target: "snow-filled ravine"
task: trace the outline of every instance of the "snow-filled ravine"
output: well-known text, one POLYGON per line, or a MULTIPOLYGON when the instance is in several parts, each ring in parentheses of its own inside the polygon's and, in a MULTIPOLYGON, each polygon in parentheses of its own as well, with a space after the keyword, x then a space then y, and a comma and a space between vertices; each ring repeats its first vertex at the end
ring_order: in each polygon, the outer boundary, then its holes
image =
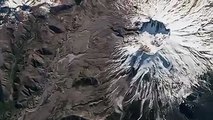
MULTIPOLYGON (((184 103, 188 96, 190 96, 197 89, 203 88, 208 90, 208 82, 200 78, 201 75, 211 69, 213 65, 213 1, 207 0, 129 0, 126 2, 119 0, 117 6, 124 9, 129 7, 130 12, 132 7, 137 9, 133 12, 134 14, 126 16, 131 21, 131 25, 138 34, 125 36, 124 38, 124 42, 117 45, 115 52, 113 54, 114 58, 110 71, 111 86, 108 91, 111 91, 111 98, 117 98, 117 111, 119 114, 119 110, 123 115, 123 120, 129 115, 130 120, 144 120, 148 119, 147 116, 151 115, 153 119, 169 119, 168 117, 170 112, 175 111, 174 113, 178 114, 178 105, 184 103), (130 104, 133 104, 138 101, 137 105, 138 107, 137 115, 132 112, 131 114, 126 111, 132 107, 125 108, 130 104)), ((184 119, 184 115, 180 118, 176 119, 184 119)))

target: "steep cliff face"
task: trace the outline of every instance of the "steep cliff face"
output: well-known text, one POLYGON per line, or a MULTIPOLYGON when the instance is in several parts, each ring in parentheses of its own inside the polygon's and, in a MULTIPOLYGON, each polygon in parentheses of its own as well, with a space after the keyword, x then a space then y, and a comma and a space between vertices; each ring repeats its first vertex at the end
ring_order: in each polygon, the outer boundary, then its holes
POLYGON ((185 120, 189 119, 202 120, 212 120, 211 110, 212 102, 211 92, 212 72, 206 72, 212 69, 212 53, 213 49, 212 38, 212 2, 207 0, 188 1, 165 1, 143 0, 139 1, 135 0, 89 0, 23 1, 15 2, 10 0, 0 6, 1 16, 0 47, 0 119, 23 120, 139 120, 185 120))

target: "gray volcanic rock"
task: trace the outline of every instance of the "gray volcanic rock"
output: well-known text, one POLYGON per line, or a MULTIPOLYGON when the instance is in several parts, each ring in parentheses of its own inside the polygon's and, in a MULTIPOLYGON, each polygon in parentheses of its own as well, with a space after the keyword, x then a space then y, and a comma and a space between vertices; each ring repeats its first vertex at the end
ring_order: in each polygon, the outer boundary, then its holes
POLYGON ((3 65, 4 61, 3 55, 2 54, 2 50, 0 48, 0 67, 3 65))
MULTIPOLYGON (((102 79, 97 78, 99 73, 105 71, 112 52, 113 52, 115 43, 118 39, 110 28, 114 24, 122 24, 121 13, 116 12, 111 2, 102 1, 101 3, 89 0, 81 3, 81 1, 76 1, 77 6, 68 4, 49 8, 51 13, 45 14, 43 18, 38 10, 43 10, 43 4, 39 7, 36 6, 32 8, 32 12, 26 16, 21 21, 14 24, 9 22, 2 29, 5 33, 1 32, 1 41, 6 40, 8 42, 4 44, 9 47, 2 52, 4 58, 6 62, 2 63, 4 67, 1 72, 2 76, 5 80, 1 80, 2 84, 1 93, 1 99, 5 102, 12 102, 15 108, 10 110, 9 113, 12 114, 11 119, 35 120, 58 119, 103 119, 110 114, 113 109, 106 97, 106 87, 101 85, 102 79), (6 79, 7 75, 11 78, 6 79)), ((4 120, 4 115, 0 117, 4 120)))

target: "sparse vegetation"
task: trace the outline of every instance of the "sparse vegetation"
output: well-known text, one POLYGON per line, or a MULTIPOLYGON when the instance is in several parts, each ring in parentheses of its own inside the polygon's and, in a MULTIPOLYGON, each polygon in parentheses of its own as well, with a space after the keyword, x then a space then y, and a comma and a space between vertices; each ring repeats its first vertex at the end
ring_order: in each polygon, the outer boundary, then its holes
POLYGON ((9 117, 12 112, 12 111, 14 108, 14 106, 12 102, 0 102, 0 120, 9 120, 9 117))
MULTIPOLYGON (((18 37, 14 39, 11 39, 10 45, 12 54, 12 59, 13 63, 10 70, 9 75, 9 80, 11 81, 11 85, 10 87, 12 88, 17 77, 18 70, 19 71, 20 71, 18 67, 18 65, 23 65, 24 63, 24 55, 26 51, 25 50, 28 45, 30 42, 31 41, 36 38, 35 36, 36 34, 34 33, 35 29, 34 31, 35 25, 37 23, 33 22, 28 22, 30 23, 29 28, 25 27, 25 32, 24 32, 18 37)), ((13 89, 11 89, 11 93, 13 93, 13 89)))
MULTIPOLYGON (((18 73, 23 69, 25 69, 19 66, 24 66, 25 62, 24 60, 27 48, 33 40, 38 39, 38 37, 36 37, 38 33, 36 33, 37 23, 35 22, 29 21, 24 28, 24 32, 19 36, 14 38, 12 37, 10 38, 10 42, 11 54, 9 59, 13 62, 10 63, 12 63, 11 67, 8 72, 8 83, 9 83, 7 87, 10 89, 10 95, 12 95, 9 100, 0 102, 0 120, 8 120, 15 110, 15 100, 16 100, 18 96, 17 97, 19 91, 17 89, 15 84, 19 84, 20 81, 18 77, 18 73)), ((10 36, 13 36, 13 32, 12 34, 10 30, 10 36)))

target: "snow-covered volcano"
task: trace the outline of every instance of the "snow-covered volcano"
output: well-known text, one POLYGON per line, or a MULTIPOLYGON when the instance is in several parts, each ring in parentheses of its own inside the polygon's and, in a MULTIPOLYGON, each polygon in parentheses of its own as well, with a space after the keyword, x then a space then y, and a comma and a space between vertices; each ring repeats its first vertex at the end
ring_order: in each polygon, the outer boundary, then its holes
MULTIPOLYGON (((133 113, 129 115, 129 119, 141 120, 148 119, 169 119, 164 114, 172 111, 177 108, 177 105, 183 102, 186 97, 192 93, 194 88, 204 88, 208 83, 198 77, 211 68, 212 68, 213 58, 213 12, 212 1, 206 0, 163 0, 136 0, 134 1, 129 1, 122 5, 121 8, 127 8, 131 11, 134 8, 136 8, 135 13, 137 14, 126 16, 132 21, 132 25, 131 25, 138 34, 136 35, 125 36, 124 42, 119 44, 113 55, 115 59, 114 64, 110 70, 112 84, 109 90, 112 98, 117 97, 117 111, 124 111, 124 116, 129 114, 125 110, 127 105, 139 101, 139 116, 133 113), (133 5, 133 8, 128 7, 133 5)), ((123 4, 121 0, 119 4, 123 4)))
MULTIPOLYGON (((0 16, 3 20, 2 24, 10 22, 16 26, 21 26, 26 24, 26 31, 30 33, 27 17, 32 17, 32 21, 38 20, 32 30, 32 35, 39 33, 38 39, 32 41, 29 38, 31 44, 26 46, 26 51, 31 51, 23 54, 28 62, 29 67, 24 67, 21 71, 13 81, 20 86, 20 90, 16 91, 16 87, 11 84, 5 84, 7 89, 2 89, 8 93, 3 96, 12 96, 14 90, 15 102, 17 107, 23 109, 20 119, 25 119, 29 120, 38 119, 59 119, 67 115, 72 116, 64 119, 82 119, 87 118, 93 120, 184 120, 192 119, 197 120, 211 120, 213 119, 196 118, 195 119, 194 114, 201 112, 193 111, 197 104, 202 105, 200 99, 203 91, 209 91, 209 84, 204 77, 199 77, 204 73, 212 68, 213 60, 213 42, 212 38, 213 27, 212 23, 213 15, 212 1, 208 0, 52 0, 6 0, 5 4, 0 7, 0 16), (48 84, 44 84, 44 91, 35 105, 26 105, 25 100, 31 97, 31 89, 40 85, 47 78, 48 84), (107 119, 111 114, 115 106, 115 112, 120 114, 119 118, 107 119), (120 27, 116 28, 117 23, 120 27)), ((8 58, 9 63, 4 66, 4 69, 8 69, 8 64, 15 63, 8 58)), ((13 30, 11 26, 8 30, 8 32, 17 31, 22 27, 13 30)), ((9 48, 3 49, 2 52, 8 54, 8 49, 14 48, 9 48)), ((25 63, 20 62, 18 67, 25 63)), ((2 48, 7 45, 5 41, 6 45, 2 44, 2 48)), ((5 79, 6 83, 11 80, 5 79)))

